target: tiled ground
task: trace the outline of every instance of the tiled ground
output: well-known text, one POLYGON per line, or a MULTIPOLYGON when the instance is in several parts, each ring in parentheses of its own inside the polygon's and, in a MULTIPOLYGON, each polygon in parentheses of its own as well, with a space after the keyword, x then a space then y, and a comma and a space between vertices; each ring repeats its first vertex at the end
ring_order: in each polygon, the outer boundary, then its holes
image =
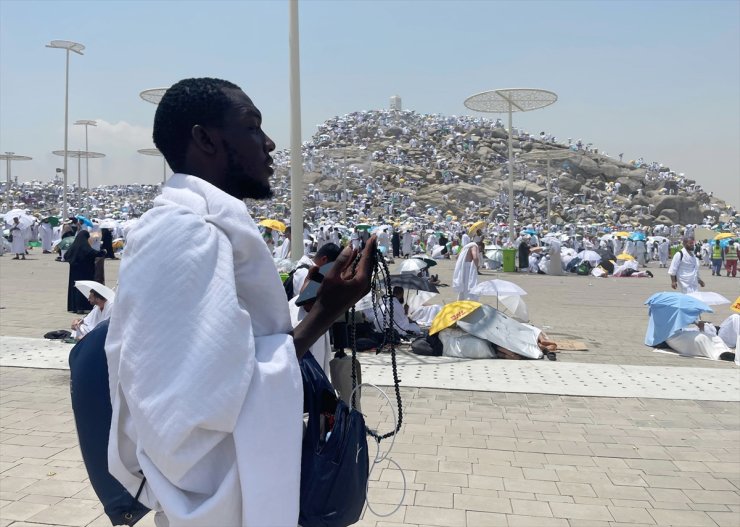
MULTIPOLYGON (((406 496, 399 510, 386 519, 367 511, 358 525, 381 527, 403 526, 478 527, 508 526, 621 527, 641 525, 736 527, 740 522, 740 415, 737 403, 553 396, 403 388, 405 425, 389 457, 401 464, 407 481, 406 496)), ((0 526, 26 527, 31 525, 94 526, 109 525, 87 482, 80 457, 70 408, 67 371, 0 367, 0 526)), ((392 510, 403 494, 400 473, 384 461, 373 472, 369 500, 378 514, 392 510)), ((388 427, 390 415, 375 396, 367 391, 362 402, 370 426, 388 427)), ((148 516, 139 525, 152 526, 152 519, 148 516)))

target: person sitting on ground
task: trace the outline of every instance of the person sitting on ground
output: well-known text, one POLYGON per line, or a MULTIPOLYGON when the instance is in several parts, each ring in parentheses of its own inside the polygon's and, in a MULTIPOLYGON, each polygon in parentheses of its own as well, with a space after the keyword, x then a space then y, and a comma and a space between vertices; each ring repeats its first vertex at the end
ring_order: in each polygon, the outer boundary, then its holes
POLYGON ((393 313, 393 320, 395 329, 404 337, 404 332, 407 334, 421 334, 421 329, 417 323, 409 319, 408 314, 409 306, 404 303, 404 289, 400 286, 394 286, 392 291, 393 313))
POLYGON ((722 339, 717 336, 717 329, 713 324, 698 319, 697 321, 686 327, 680 330, 665 341, 669 347, 683 356, 700 357, 705 357, 714 360, 734 360, 734 353, 730 359, 727 354, 731 353, 731 351, 722 339))
POLYGON ((104 321, 110 318, 113 303, 113 299, 109 300, 93 289, 91 289, 88 300, 93 307, 91 311, 82 319, 77 318, 72 321, 71 328, 74 331, 73 336, 76 340, 80 340, 99 324, 104 321))

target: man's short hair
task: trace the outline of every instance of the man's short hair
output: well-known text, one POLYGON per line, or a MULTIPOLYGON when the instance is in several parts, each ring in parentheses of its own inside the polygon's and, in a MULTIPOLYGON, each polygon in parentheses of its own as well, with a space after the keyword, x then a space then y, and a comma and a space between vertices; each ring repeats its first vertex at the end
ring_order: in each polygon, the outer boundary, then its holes
POLYGON ((316 259, 326 256, 329 263, 335 261, 341 252, 342 249, 336 244, 331 242, 323 245, 316 253, 315 258, 316 259))
POLYGON ((404 292, 404 288, 401 286, 394 286, 392 292, 393 296, 395 296, 399 294, 403 294, 404 292))
POLYGON ((182 170, 191 136, 191 131, 195 125, 222 125, 226 112, 233 104, 224 89, 232 89, 241 90, 238 86, 228 81, 212 78, 190 78, 179 81, 166 91, 156 110, 153 129, 153 141, 174 171, 182 170))

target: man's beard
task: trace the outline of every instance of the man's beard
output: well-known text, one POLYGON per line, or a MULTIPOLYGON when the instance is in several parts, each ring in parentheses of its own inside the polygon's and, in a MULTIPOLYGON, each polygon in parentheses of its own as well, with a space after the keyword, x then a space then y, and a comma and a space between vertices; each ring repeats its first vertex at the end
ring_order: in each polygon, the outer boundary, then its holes
POLYGON ((225 140, 223 143, 227 157, 227 166, 224 179, 225 183, 228 188, 227 193, 240 199, 249 198, 259 200, 266 200, 273 197, 273 192, 268 182, 264 183, 255 175, 250 173, 236 161, 236 156, 235 151, 225 140))

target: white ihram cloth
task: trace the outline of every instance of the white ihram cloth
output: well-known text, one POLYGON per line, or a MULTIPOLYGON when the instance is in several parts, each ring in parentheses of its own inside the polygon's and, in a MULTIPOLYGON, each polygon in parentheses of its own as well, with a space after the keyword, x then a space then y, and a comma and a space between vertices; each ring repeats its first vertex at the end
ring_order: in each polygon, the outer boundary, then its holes
POLYGON ((303 396, 301 376, 293 345, 287 301, 269 251, 244 204, 201 179, 177 173, 170 178, 154 204, 128 236, 126 257, 121 264, 116 302, 106 343, 113 411, 108 453, 109 471, 134 495, 141 482, 140 469, 147 479, 140 501, 156 510, 163 510, 171 526, 227 526, 298 525, 303 396))
POLYGON ((473 247, 477 247, 476 242, 470 242, 463 247, 458 256, 453 274, 452 288, 458 292, 458 300, 465 300, 463 299, 475 300, 479 299, 478 295, 472 295, 468 292, 477 285, 477 268, 475 262, 470 261, 466 261, 469 252, 473 247))
POLYGON ((19 254, 24 255, 26 250, 26 239, 27 235, 26 231, 23 227, 14 225, 10 227, 10 233, 13 237, 11 244, 11 252, 15 254, 19 254))
POLYGON ((42 251, 46 251, 51 252, 52 248, 53 237, 53 229, 50 223, 42 223, 40 227, 40 235, 42 243, 42 251))
POLYGON ((82 322, 79 326, 79 329, 75 330, 73 335, 75 339, 80 339, 102 322, 110 318, 114 301, 112 300, 107 300, 102 311, 98 306, 94 306, 92 310, 85 316, 82 322))
POLYGON ((674 255, 667 273, 672 276, 676 276, 678 285, 682 293, 691 293, 699 290, 699 262, 695 255, 683 248, 674 255))

